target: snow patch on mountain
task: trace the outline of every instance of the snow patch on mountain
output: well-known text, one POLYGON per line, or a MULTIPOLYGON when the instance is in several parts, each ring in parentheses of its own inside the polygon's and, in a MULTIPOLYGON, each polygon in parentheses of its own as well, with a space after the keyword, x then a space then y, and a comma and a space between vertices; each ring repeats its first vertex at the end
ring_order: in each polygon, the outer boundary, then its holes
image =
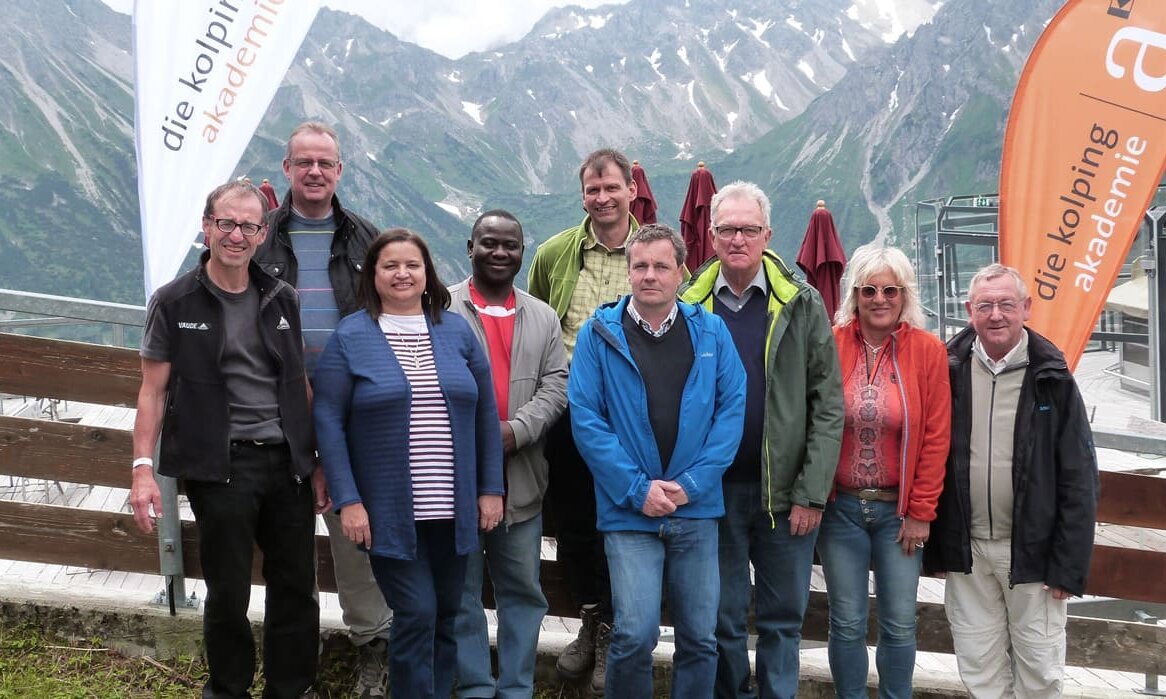
POLYGON ((726 72, 727 63, 729 56, 739 42, 736 40, 728 44, 722 45, 722 53, 719 53, 714 50, 713 55, 719 66, 722 73, 726 72))
POLYGON ((698 116, 703 116, 700 109, 696 103, 694 95, 694 89, 695 81, 689 81, 686 88, 689 102, 696 112, 698 116))
POLYGON ((463 111, 473 119, 473 120, 480 125, 484 125, 484 121, 481 113, 482 105, 467 101, 462 101, 461 103, 463 111))
POLYGON ((658 48, 653 48, 652 53, 648 56, 643 57, 649 62, 654 72, 663 80, 666 79, 664 75, 660 70, 661 61, 660 60, 662 54, 658 48))
POLYGON ((845 37, 843 37, 841 43, 841 48, 851 61, 855 61, 857 60, 853 51, 850 46, 845 37))
POLYGON ((893 43, 905 34, 909 36, 921 25, 930 21, 943 2, 924 0, 855 0, 846 12, 846 16, 877 34, 887 43, 893 43))
POLYGON ((815 80, 813 67, 808 62, 803 59, 798 61, 796 65, 797 69, 805 75, 812 83, 817 84, 815 80))
POLYGON ((750 84, 767 98, 773 97, 773 88, 766 75, 766 70, 760 70, 762 71, 746 73, 740 77, 743 81, 750 84))

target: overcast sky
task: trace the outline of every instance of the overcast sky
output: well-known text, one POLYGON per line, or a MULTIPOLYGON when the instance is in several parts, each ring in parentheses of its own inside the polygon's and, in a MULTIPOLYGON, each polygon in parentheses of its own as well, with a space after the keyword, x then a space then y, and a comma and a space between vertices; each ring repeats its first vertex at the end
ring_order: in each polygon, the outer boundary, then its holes
MULTIPOLYGON (((590 8, 605 4, 622 4, 628 0, 577 0, 570 2, 559 0, 479 0, 475 2, 459 0, 323 0, 322 6, 363 16, 372 24, 390 31, 400 38, 423 46, 451 58, 457 58, 472 51, 488 49, 521 38, 548 9, 558 6, 575 5, 590 8)), ((111 8, 127 14, 132 10, 133 0, 102 0, 111 8)))

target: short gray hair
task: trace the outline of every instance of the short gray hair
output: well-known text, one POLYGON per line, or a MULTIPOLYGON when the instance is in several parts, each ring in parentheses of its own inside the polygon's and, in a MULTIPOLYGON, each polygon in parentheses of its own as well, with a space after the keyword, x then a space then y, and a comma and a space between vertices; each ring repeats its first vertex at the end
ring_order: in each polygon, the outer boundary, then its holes
POLYGON ((292 157, 292 142, 296 136, 302 133, 312 133, 325 135, 331 138, 336 148, 337 155, 337 159, 341 160, 341 150, 338 136, 336 130, 332 127, 322 122, 316 121, 306 121, 295 127, 289 136, 287 142, 286 158, 290 160, 292 157))
POLYGON ((1022 301, 1028 298, 1027 287, 1019 271, 1014 268, 998 263, 993 263, 977 271, 970 281, 968 289, 968 300, 971 300, 976 287, 980 284, 1002 276, 1008 276, 1013 280, 1018 294, 1019 300, 1022 301))
POLYGON ((684 240, 675 230, 666 225, 657 223, 644 225, 633 231, 626 241, 624 247, 625 256, 630 266, 633 245, 650 243, 659 240, 666 240, 672 244, 676 261, 678 267, 683 267, 687 252, 684 240))
POLYGON ((739 180, 731 183, 718 191, 713 197, 710 204, 710 225, 715 226, 718 219, 718 211, 721 203, 728 199, 742 199, 753 200, 758 206, 763 219, 763 224, 766 228, 770 227, 771 204, 769 199, 762 189, 754 183, 739 180))
POLYGON ((220 185, 211 191, 206 198, 204 208, 203 215, 206 219, 213 217, 215 207, 219 201, 227 197, 242 196, 249 194, 255 196, 260 204, 264 221, 269 211, 269 203, 264 193, 251 183, 243 180, 233 180, 220 185))
POLYGON ((835 323, 839 326, 847 326, 856 319, 858 311, 858 288, 867 284, 872 277, 884 272, 890 273, 902 289, 903 299, 899 320, 917 328, 925 328, 925 323, 914 268, 907 256, 899 249, 872 243, 856 248, 850 259, 842 283, 843 299, 835 315, 835 323))

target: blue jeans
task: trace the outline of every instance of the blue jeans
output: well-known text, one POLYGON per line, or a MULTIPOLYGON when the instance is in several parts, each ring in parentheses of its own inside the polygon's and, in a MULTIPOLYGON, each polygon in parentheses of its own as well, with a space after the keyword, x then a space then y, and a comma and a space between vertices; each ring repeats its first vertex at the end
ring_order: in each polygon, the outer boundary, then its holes
POLYGON ((760 482, 727 482, 723 484, 726 513, 719 527, 719 565, 722 584, 716 631, 718 658, 715 696, 719 698, 752 697, 791 699, 797 695, 801 630, 807 604, 817 529, 805 536, 792 536, 789 530, 789 511, 769 514, 764 509, 760 482), (756 690, 751 686, 747 645, 748 639, 747 615, 750 598, 750 562, 755 570, 757 643, 756 648, 756 690))
POLYGON ((453 686, 457 657, 455 626, 464 581, 466 558, 455 553, 454 520, 416 521, 417 543, 415 559, 406 560, 370 555, 373 573, 393 613, 389 647, 389 687, 391 696, 415 699, 449 698, 453 686))
POLYGON ((478 550, 468 556, 465 580, 456 626, 459 697, 495 697, 506 699, 532 696, 537 646, 542 621, 548 606, 540 584, 542 514, 530 520, 498 528, 481 536, 485 552, 478 550), (496 684, 490 672, 491 662, 486 619, 482 604, 484 568, 488 564, 498 616, 497 642, 498 654, 498 678, 496 684))
POLYGON ((611 699, 626 697, 638 699, 653 696, 652 673, 652 653, 658 642, 662 587, 666 589, 669 614, 675 629, 675 648, 671 697, 706 699, 711 695, 716 666, 715 632, 719 577, 715 562, 717 554, 717 521, 712 519, 689 519, 666 517, 659 520, 659 529, 655 532, 628 531, 606 532, 604 538, 612 589, 614 624, 608 655, 605 696, 611 699))
POLYGON ((879 627, 876 661, 879 680, 878 696, 883 699, 910 698, 916 650, 916 600, 922 553, 913 550, 911 555, 905 555, 896 539, 902 523, 897 513, 897 503, 861 500, 851 495, 839 493, 835 501, 828 505, 822 523, 818 546, 827 586, 830 623, 828 653, 837 697, 867 697, 866 685, 868 662, 866 639, 869 601, 868 592, 868 573, 873 563, 879 627))

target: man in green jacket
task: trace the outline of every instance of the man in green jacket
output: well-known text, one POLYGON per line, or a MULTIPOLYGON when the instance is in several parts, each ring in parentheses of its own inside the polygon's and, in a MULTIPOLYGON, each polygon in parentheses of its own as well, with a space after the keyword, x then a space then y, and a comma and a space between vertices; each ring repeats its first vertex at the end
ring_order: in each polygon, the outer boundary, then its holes
POLYGON ((808 597, 813 555, 821 514, 830 493, 839 456, 843 423, 841 376, 830 323, 818 291, 796 278, 767 245, 771 236, 769 199, 755 183, 735 182, 720 190, 711 201, 711 229, 716 257, 704 264, 680 293, 683 301, 702 304, 725 320, 747 372, 746 421, 738 454, 723 479, 726 514, 720 525, 719 561, 722 586, 717 625, 718 662, 716 697, 796 697, 798 682, 800 632, 808 597), (754 566, 756 583, 756 688, 752 682, 747 651, 747 610, 750 597, 749 563, 754 566))
MULTIPOLYGON (((579 170, 583 207, 587 214, 579 225, 562 231, 540 245, 533 258, 529 279, 529 293, 551 305, 560 320, 563 340, 569 358, 573 351, 577 333, 599 305, 619 299, 630 292, 624 248, 625 242, 638 225, 629 210, 637 192, 628 158, 613 149, 600 149, 587 156, 579 170)), ((551 465, 548 498, 554 514, 558 559, 563 565, 583 622, 578 636, 561 654, 557 664, 558 672, 569 679, 580 678, 590 671, 592 691, 602 693, 605 680, 606 652, 610 637, 612 617, 610 584, 602 538, 596 528, 595 492, 591 474, 575 446, 568 409, 547 435, 547 456, 551 465)))

